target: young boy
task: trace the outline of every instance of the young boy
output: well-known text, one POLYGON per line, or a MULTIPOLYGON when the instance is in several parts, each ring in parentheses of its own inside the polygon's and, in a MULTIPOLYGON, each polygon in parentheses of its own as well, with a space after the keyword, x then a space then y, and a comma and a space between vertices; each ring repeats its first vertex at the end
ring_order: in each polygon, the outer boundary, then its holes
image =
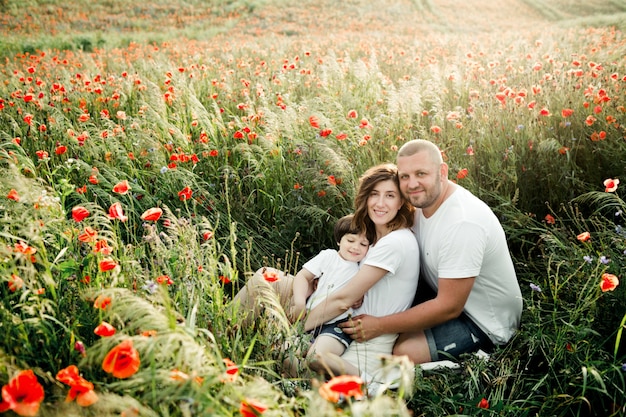
MULTIPOLYGON (((324 303, 328 295, 342 287, 358 272, 360 261, 364 259, 369 249, 369 241, 364 232, 356 229, 352 226, 352 215, 347 215, 337 221, 334 228, 334 237, 339 249, 326 249, 304 264, 302 269, 297 273, 294 279, 290 317, 292 321, 302 320, 307 312, 319 304, 324 303)), ((340 356, 353 340, 336 325, 349 319, 353 310, 349 310, 312 331, 314 341, 307 353, 310 368, 318 372, 325 372, 332 375, 337 375, 342 371, 334 369, 324 361, 324 357, 329 354, 340 356)))

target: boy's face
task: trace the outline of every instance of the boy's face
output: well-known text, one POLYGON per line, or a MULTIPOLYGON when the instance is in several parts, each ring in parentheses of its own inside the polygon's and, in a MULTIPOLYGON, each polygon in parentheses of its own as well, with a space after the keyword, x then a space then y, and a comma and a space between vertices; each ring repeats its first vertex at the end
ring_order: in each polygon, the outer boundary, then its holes
POLYGON ((344 259, 348 261, 357 262, 361 261, 365 256, 369 248, 369 241, 364 234, 352 234, 348 233, 348 234, 343 235, 339 243, 339 255, 344 259))

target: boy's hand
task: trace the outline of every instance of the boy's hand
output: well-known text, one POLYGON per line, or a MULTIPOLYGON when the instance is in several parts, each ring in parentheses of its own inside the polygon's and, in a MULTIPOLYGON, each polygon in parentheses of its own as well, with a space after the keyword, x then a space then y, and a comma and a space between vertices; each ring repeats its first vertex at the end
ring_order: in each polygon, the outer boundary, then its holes
POLYGON ((364 296, 357 300, 351 307, 352 309, 356 309, 360 307, 362 304, 364 300, 364 296))

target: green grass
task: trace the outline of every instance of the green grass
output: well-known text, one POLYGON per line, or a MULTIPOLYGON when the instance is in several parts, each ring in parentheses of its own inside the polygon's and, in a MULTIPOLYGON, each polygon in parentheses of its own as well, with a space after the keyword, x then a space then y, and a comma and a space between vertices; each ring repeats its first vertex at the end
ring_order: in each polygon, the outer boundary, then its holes
POLYGON ((2 18, 0 106, 0 246, 0 384, 6 385, 19 370, 33 369, 46 392, 40 415, 239 415, 240 403, 250 397, 268 405, 266 415, 413 415, 607 416, 624 414, 626 345, 623 339, 626 293, 623 282, 613 291, 600 291, 602 273, 621 276, 626 257, 623 184, 614 192, 604 192, 606 178, 626 179, 625 41, 622 19, 624 2, 516 2, 498 7, 476 1, 451 6, 445 2, 304 2, 160 2, 18 2, 1 1, 2 18), (519 334, 487 362, 468 356, 457 371, 416 372, 413 389, 370 400, 333 405, 318 395, 315 380, 282 378, 278 364, 296 351, 281 348, 292 335, 278 306, 265 298, 268 317, 247 327, 229 301, 251 273, 261 265, 275 265, 293 272, 320 248, 333 246, 330 224, 350 211, 358 176, 373 164, 393 160, 400 144, 417 137, 433 140, 444 150, 452 178, 491 205, 505 228, 523 292, 525 309, 519 334), (111 377, 101 367, 105 354, 122 339, 132 339, 142 359, 139 371, 127 380, 111 377), (54 380, 57 372, 73 363, 94 386, 101 400, 87 409, 64 401, 69 387, 54 380), (93 329, 104 319, 118 330, 110 339, 95 335, 93 329), (240 367, 235 382, 224 382, 225 357, 240 367), (158 222, 143 221, 139 216, 153 206, 164 210, 158 222), (109 206, 119 201, 128 220, 110 219, 109 206), (72 219, 71 209, 83 205, 91 214, 79 223, 72 219), (111 305, 103 311, 92 306, 99 295, 111 297, 111 305), (114 193, 113 186, 126 179, 130 193, 114 193), (107 257, 119 265, 105 272, 98 265, 107 257), (87 226, 97 233, 96 240, 82 242, 87 226), (170 378, 174 369, 190 376, 184 382, 170 378), (24 282, 20 290, 10 290, 17 276, 24 282), (576 237, 587 230, 592 239, 582 243, 576 237), (193 195, 187 200, 178 196, 187 186, 193 195), (311 127, 310 116, 318 117, 320 128, 311 127), (469 170, 466 178, 455 178, 461 168, 469 170), (104 241, 112 252, 97 251, 104 241), (476 406, 485 397, 490 409, 476 406), (7 198, 14 189, 19 201, 7 198))

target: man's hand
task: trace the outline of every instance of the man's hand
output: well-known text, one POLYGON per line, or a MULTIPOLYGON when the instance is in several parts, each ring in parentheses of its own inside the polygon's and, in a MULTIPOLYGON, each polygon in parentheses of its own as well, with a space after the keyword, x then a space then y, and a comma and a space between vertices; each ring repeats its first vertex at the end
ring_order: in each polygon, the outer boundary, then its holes
POLYGON ((360 315, 352 318, 352 319, 340 324, 339 327, 354 340, 360 342, 364 342, 384 334, 383 330, 379 327, 379 320, 377 317, 366 315, 360 315))

